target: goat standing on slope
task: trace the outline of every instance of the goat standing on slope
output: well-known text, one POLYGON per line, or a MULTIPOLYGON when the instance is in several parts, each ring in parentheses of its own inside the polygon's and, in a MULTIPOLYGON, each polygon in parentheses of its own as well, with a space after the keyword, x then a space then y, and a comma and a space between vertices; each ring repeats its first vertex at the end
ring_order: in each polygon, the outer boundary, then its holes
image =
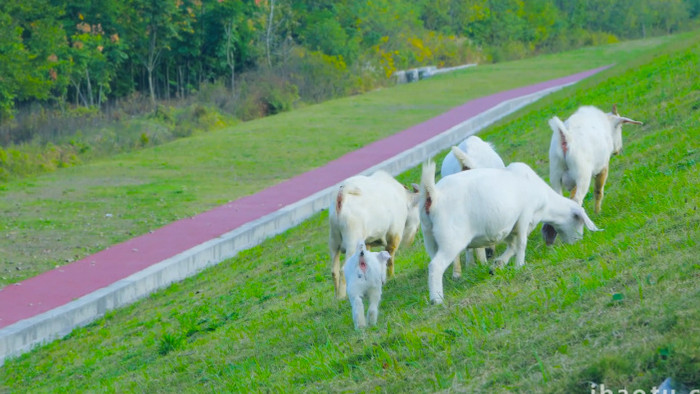
POLYGON ((407 189, 386 172, 379 171, 369 176, 359 176, 351 177, 341 184, 329 208, 329 222, 330 228, 329 247, 332 258, 332 274, 334 281, 336 299, 345 298, 346 292, 345 279, 340 268, 340 252, 352 253, 359 241, 364 241, 369 245, 385 247, 391 256, 386 266, 389 278, 394 274, 394 257, 400 243, 411 244, 419 225, 418 202, 417 187, 413 193, 407 189))
POLYGON ((502 267, 515 255, 518 268, 525 263, 525 253, 528 235, 540 221, 544 222, 562 234, 563 241, 572 243, 582 238, 584 225, 591 231, 598 230, 581 206, 555 192, 533 170, 523 163, 513 163, 505 169, 476 169, 455 174, 441 179, 439 183, 435 184, 435 162, 429 162, 423 165, 420 192, 420 217, 426 251, 430 256, 428 279, 431 303, 442 303, 444 297, 442 278, 444 272, 457 254, 464 248, 482 247, 502 241, 507 242, 507 249, 495 261, 502 267))
POLYGON ((386 281, 386 274, 387 262, 391 255, 386 251, 382 251, 377 253, 368 251, 363 240, 357 244, 357 250, 346 262, 343 269, 347 283, 347 290, 348 298, 352 308, 353 321, 356 329, 362 328, 366 326, 368 321, 370 325, 376 325, 377 320, 379 303, 381 299, 383 285, 386 281), (366 320, 365 317, 363 298, 367 298, 369 303, 366 320))
MULTIPOLYGON (((477 136, 473 135, 467 138, 458 145, 453 147, 443 160, 441 168, 441 177, 445 177, 459 172, 477 168, 506 168, 501 158, 490 143, 484 141, 477 136)), ((486 248, 475 248, 474 251, 480 264, 487 262, 486 252, 486 248)), ((453 263, 453 278, 457 278, 461 277, 461 265, 458 254, 453 263)), ((471 250, 467 250, 465 254, 467 264, 473 263, 474 259, 471 250)))
POLYGON ((571 192, 571 198, 581 206, 589 189, 592 177, 595 177, 595 213, 600 213, 604 190, 604 186, 608 175, 609 163, 611 155, 620 153, 622 146, 621 126, 626 123, 642 125, 643 123, 619 115, 615 104, 611 113, 605 113, 597 108, 590 106, 585 106, 580 108, 563 123, 556 115, 548 122, 553 132, 551 140, 549 153, 550 163, 550 182, 554 190, 561 194, 562 190, 562 185, 571 192))

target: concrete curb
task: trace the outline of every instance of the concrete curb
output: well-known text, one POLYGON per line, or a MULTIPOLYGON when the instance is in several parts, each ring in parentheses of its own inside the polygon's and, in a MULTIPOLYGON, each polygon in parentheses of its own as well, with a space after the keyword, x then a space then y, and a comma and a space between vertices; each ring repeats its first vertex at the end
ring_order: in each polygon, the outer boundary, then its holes
MULTIPOLYGON (((184 279, 234 256, 239 252, 257 245, 269 237, 279 234, 299 224, 313 215, 327 208, 337 184, 287 206, 273 213, 250 222, 221 236, 208 241, 101 289, 52 310, 18 322, 0 330, 0 366, 6 359, 29 351, 36 347, 67 335, 75 328, 86 325, 104 315, 107 311, 130 304, 157 290, 184 279)), ((407 170, 506 116, 550 93, 576 83, 572 82, 543 90, 503 102, 400 154, 362 172, 368 174, 381 169, 395 175, 407 170)))

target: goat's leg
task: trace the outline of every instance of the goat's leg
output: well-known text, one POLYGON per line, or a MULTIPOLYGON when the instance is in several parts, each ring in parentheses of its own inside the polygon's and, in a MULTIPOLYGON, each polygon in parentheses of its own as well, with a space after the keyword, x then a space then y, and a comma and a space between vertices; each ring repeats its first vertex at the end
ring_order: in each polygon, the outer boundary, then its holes
MULTIPOLYGON (((460 254, 462 253, 458 253, 453 262, 453 273, 452 275, 454 279, 459 279, 462 275, 462 266, 461 268, 460 254)), ((471 252, 469 249, 466 249, 466 256, 468 256, 471 252)), ((466 263, 465 265, 468 264, 468 257, 466 263)))
POLYGON ((551 158, 550 159, 550 182, 552 189, 556 192, 561 195, 562 193, 562 176, 564 171, 560 162, 551 158))
POLYGON ((525 254, 527 242, 527 237, 528 233, 527 228, 529 220, 522 225, 519 225, 518 231, 515 235, 513 241, 515 249, 516 265, 518 267, 522 267, 525 263, 525 254))
POLYGON ((473 250, 476 252, 477 260, 482 264, 486 263, 487 262, 486 249, 484 248, 477 248, 473 250))
POLYGON ((356 329, 362 328, 366 326, 364 311, 364 307, 362 299, 360 296, 355 296, 351 298, 352 313, 354 324, 356 329))
POLYGON ((386 250, 389 252, 390 256, 389 260, 387 262, 387 278, 392 278, 394 275, 394 269, 395 253, 398 248, 401 241, 401 236, 389 235, 387 238, 387 245, 386 250))
POLYGON ((426 226, 422 224, 421 227, 423 235, 425 249, 431 259, 433 258, 437 251, 438 247, 437 241, 433 233, 431 226, 426 226))
POLYGON ((595 203, 595 212, 596 214, 600 213, 602 202, 604 195, 604 187, 607 179, 608 173, 608 167, 605 167, 600 173, 595 176, 595 185, 594 189, 595 203))
POLYGON ((459 254, 459 250, 455 251, 450 251, 451 253, 446 253, 442 250, 438 250, 434 257, 429 264, 429 269, 428 280, 430 300, 431 304, 441 304, 444 298, 443 287, 443 282, 442 280, 444 272, 453 260, 455 255, 459 254))
POLYGON ((494 260, 495 263, 497 267, 501 268, 505 266, 513 255, 515 255, 515 248, 508 244, 507 248, 506 249, 503 254, 502 254, 494 260))
POLYGON ((381 291, 370 291, 369 294, 369 303, 367 315, 367 320, 368 324, 374 326, 377 322, 378 312, 378 308, 381 297, 381 291))
POLYGON ((501 268, 505 266, 513 255, 515 255, 517 251, 517 243, 515 234, 511 234, 510 236, 506 238, 506 242, 507 246, 505 251, 501 255, 497 257, 494 261, 497 267, 501 268))
POLYGON ((575 185, 570 191, 570 193, 569 198, 573 200, 575 197, 577 191, 577 187, 575 185))
POLYGON ((334 281, 335 291, 335 295, 336 299, 342 299, 346 297, 346 290, 344 274, 340 268, 340 249, 339 247, 332 251, 332 276, 334 281))
MULTIPOLYGON (((572 199, 582 206, 583 205, 583 201, 588 191, 590 186, 591 180, 589 176, 585 176, 583 177, 579 177, 576 182, 576 186, 572 190, 572 199)), ((590 174, 590 172, 587 173, 590 174)))

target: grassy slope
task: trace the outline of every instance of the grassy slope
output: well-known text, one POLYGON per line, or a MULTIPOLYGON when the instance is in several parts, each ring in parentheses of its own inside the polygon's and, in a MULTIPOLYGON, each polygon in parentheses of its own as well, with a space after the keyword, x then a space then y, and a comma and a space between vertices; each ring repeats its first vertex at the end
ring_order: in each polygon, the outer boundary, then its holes
MULTIPOLYGON (((649 389, 668 376, 700 388, 700 265, 697 257, 700 234, 700 167, 699 79, 700 44, 696 38, 689 49, 640 59, 629 68, 621 67, 608 72, 609 80, 597 77, 549 97, 481 135, 495 144, 507 163, 515 159, 529 163, 541 174, 546 174, 549 131, 545 121, 554 114, 567 117, 582 103, 606 106, 615 101, 623 114, 646 122, 643 127, 626 126, 624 152, 613 159, 602 213, 592 218, 605 232, 587 234, 581 243, 545 248, 537 233, 530 237, 526 266, 518 270, 509 267, 490 277, 487 266, 469 267, 460 282, 445 278, 446 305, 437 307, 427 305, 426 256, 420 241, 399 251, 396 278, 386 285, 377 329, 353 332, 349 304, 333 300, 328 264, 326 214, 322 214, 252 250, 74 332, 71 336, 7 363, 0 371, 0 389, 23 391, 99 390, 161 392, 206 390, 221 391, 275 390, 426 391, 446 388, 471 391, 543 391, 566 392, 590 392, 590 382, 603 383, 610 389, 649 389)), ((400 176, 405 181, 418 179, 418 168, 400 176)))
POLYGON ((191 216, 223 203, 251 193, 325 163, 370 142, 398 131, 443 112, 470 99, 514 87, 521 86, 632 58, 679 38, 662 37, 654 39, 586 49, 514 62, 483 66, 441 76, 416 84, 405 85, 330 102, 192 137, 161 146, 111 158, 41 176, 0 185, 0 286, 17 282, 161 226, 175 219, 191 216))

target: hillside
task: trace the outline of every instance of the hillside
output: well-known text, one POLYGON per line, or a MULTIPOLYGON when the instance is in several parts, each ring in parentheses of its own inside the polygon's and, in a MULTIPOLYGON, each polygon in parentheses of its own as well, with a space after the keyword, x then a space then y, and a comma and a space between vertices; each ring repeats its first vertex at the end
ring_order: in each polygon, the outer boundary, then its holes
MULTIPOLYGON (((611 389, 650 390, 669 375, 690 387, 700 388, 700 265, 697 257, 700 234, 700 120, 697 112, 700 107, 700 41, 696 35, 636 56, 598 76, 547 97, 480 135, 494 144, 505 161, 525 161, 546 179, 548 141, 551 134, 546 122, 552 116, 568 117, 579 105, 590 104, 605 108, 616 102, 622 114, 644 121, 644 126, 625 128, 623 153, 612 160, 602 213, 591 217, 604 232, 587 233, 580 243, 546 248, 536 232, 530 236, 524 268, 507 267, 489 276, 489 266, 469 267, 460 281, 445 278, 445 306, 429 306, 427 288, 427 258, 420 236, 412 246, 398 251, 396 277, 386 285, 377 328, 355 333, 348 303, 333 300, 327 245, 327 214, 319 214, 292 230, 196 276, 100 320, 34 352, 6 362, 0 371, 0 388, 11 391, 141 391, 152 392, 193 391, 456 391, 591 392, 591 382, 611 389)), ((156 171, 180 170, 184 166, 151 156, 156 171)), ((421 88, 442 89, 460 77, 452 76, 421 88)), ((418 167, 399 176, 405 184, 419 179, 418 167)), ((179 184, 170 193, 188 196, 179 184)), ((133 193, 151 194, 142 184, 133 193)), ((92 171, 108 168, 114 164, 100 163, 92 171)), ((130 168, 126 157, 121 157, 121 168, 130 168)), ((590 197, 583 206, 592 212, 590 197)))

